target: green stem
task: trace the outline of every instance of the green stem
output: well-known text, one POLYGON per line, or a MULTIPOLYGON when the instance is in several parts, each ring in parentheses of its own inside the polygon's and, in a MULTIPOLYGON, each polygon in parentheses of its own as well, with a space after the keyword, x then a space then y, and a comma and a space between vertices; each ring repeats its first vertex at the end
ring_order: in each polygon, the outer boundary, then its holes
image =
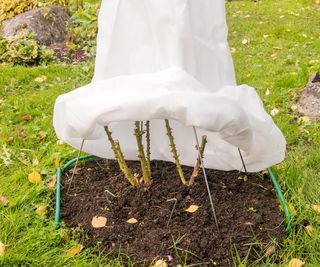
POLYGON ((138 121, 135 122, 134 134, 136 137, 138 149, 138 156, 140 161, 142 173, 143 175, 143 179, 146 185, 150 183, 150 173, 148 169, 148 166, 146 158, 142 141, 143 132, 140 128, 140 124, 142 124, 138 121))
POLYGON ((170 126, 169 120, 166 119, 165 122, 167 133, 169 139, 171 150, 171 151, 173 155, 178 172, 181 180, 184 185, 188 184, 187 183, 180 163, 179 158, 176 147, 174 142, 174 138, 172 132, 172 130, 170 126))
POLYGON ((151 155, 150 138, 150 121, 146 121, 145 125, 146 129, 146 158, 148 170, 151 176, 151 172, 150 159, 151 155))
MULTIPOLYGON (((207 138, 206 136, 202 136, 202 139, 200 147, 200 156, 198 155, 197 161, 195 166, 193 172, 189 181, 189 187, 190 187, 194 184, 195 180, 196 177, 198 176, 201 165, 201 160, 203 157, 204 152, 206 144, 207 144, 207 138)), ((197 151, 199 151, 198 148, 197 146, 197 151)))
POLYGON ((109 129, 107 125, 105 128, 106 133, 111 144, 115 157, 118 163, 120 169, 123 173, 125 177, 129 182, 132 186, 138 186, 139 184, 139 182, 137 178, 133 175, 124 158, 119 142, 113 139, 112 134, 109 129))

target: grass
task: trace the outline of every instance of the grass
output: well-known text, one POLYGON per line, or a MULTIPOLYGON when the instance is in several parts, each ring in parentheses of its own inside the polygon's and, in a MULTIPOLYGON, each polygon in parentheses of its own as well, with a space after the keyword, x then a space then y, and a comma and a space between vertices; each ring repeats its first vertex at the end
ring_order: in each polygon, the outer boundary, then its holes
MULTIPOLYGON (((296 213, 296 222, 298 226, 270 258, 265 259, 261 266, 285 266, 293 258, 298 258, 306 262, 306 266, 320 266, 320 215, 311 209, 311 205, 320 203, 319 193, 320 175, 320 123, 304 120, 290 110, 313 71, 320 70, 320 6, 315 4, 314 0, 264 0, 256 2, 248 1, 227 2, 227 10, 229 29, 229 43, 232 48, 238 83, 246 83, 256 88, 269 112, 276 107, 280 112, 273 118, 286 137, 288 143, 286 160, 276 168, 280 184, 291 207, 296 213), (299 226, 303 220, 307 220, 313 227, 313 232, 310 237, 303 226, 299 226)), ((52 124, 52 114, 54 101, 58 95, 89 82, 92 76, 93 62, 77 65, 54 65, 30 68, 5 66, 0 67, 0 195, 4 195, 10 202, 7 208, 0 205, 0 240, 7 245, 5 254, 0 257, 0 266, 124 266, 118 258, 112 261, 106 259, 99 248, 86 248, 76 257, 68 257, 65 251, 77 245, 79 240, 83 240, 84 236, 65 238, 67 230, 63 228, 56 232, 51 214, 55 206, 51 199, 54 192, 46 186, 46 182, 50 181, 55 171, 55 160, 65 161, 76 155, 76 151, 66 145, 57 143, 52 124), (29 183, 27 175, 34 170, 40 172, 44 181, 40 186, 29 183), (35 211, 40 204, 46 204, 49 214, 45 217, 38 216, 35 211), (42 75, 47 76, 47 81, 38 84, 34 79, 42 75), (30 121, 22 120, 23 115, 30 115, 30 121), (14 141, 7 141, 12 136, 14 141)))

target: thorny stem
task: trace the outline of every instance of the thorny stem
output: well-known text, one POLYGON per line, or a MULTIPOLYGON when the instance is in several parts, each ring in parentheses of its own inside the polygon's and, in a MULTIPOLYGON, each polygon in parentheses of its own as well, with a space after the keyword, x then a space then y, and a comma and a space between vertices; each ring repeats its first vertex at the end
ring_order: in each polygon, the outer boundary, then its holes
POLYGON ((118 163, 119 167, 123 173, 125 177, 129 182, 132 186, 139 186, 139 182, 137 178, 137 177, 134 176, 125 161, 124 156, 121 150, 121 148, 119 142, 113 139, 112 134, 109 129, 108 126, 105 126, 105 130, 107 134, 108 138, 110 142, 116 159, 118 163))
POLYGON ((138 149, 138 156, 140 160, 141 168, 143 176, 143 179, 146 185, 150 183, 150 174, 146 158, 142 141, 143 132, 140 128, 140 122, 138 121, 135 122, 134 134, 136 137, 138 149))
POLYGON ((179 158, 176 147, 174 142, 174 138, 172 132, 172 130, 170 126, 169 120, 166 119, 165 122, 167 132, 167 136, 168 134, 171 150, 171 151, 173 155, 178 172, 181 180, 184 185, 188 184, 187 183, 180 163, 179 158))
POLYGON ((146 121, 145 125, 146 129, 146 158, 148 170, 151 176, 150 158, 151 153, 150 144, 150 121, 146 121))
MULTIPOLYGON (((190 187, 194 184, 195 180, 196 177, 198 176, 201 165, 201 159, 202 157, 203 158, 205 147, 207 143, 207 138, 204 134, 204 136, 202 136, 202 139, 200 147, 200 152, 201 158, 198 156, 197 161, 190 179, 189 182, 188 186, 190 187)), ((197 148, 198 150, 198 147, 197 148)))

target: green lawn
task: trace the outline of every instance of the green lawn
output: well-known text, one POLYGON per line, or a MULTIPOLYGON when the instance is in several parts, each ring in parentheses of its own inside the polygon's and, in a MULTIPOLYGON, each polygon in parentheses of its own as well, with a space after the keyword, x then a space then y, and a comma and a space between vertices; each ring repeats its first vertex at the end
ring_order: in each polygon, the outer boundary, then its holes
MULTIPOLYGON (((246 83, 256 88, 269 112, 276 108, 280 111, 273 118, 284 133, 288 143, 286 160, 276 168, 281 186, 289 203, 296 213, 296 221, 298 226, 269 259, 263 259, 261 266, 285 266, 293 258, 298 258, 306 262, 305 266, 320 266, 320 214, 312 210, 311 204, 320 204, 319 188, 320 180, 320 123, 309 121, 296 115, 291 109, 312 72, 320 69, 320 6, 315 4, 315 0, 286 0, 280 1, 267 0, 263 1, 236 1, 227 3, 230 47, 232 48, 238 83, 246 83), (307 220, 313 228, 311 237, 301 225, 302 220, 307 220)), ((6 245, 5 253, 0 258, 0 266, 122 266, 119 261, 109 262, 99 253, 99 249, 86 248, 76 257, 67 257, 66 251, 75 246, 84 238, 83 236, 66 238, 67 228, 55 230, 52 215, 54 204, 51 200, 55 191, 45 186, 55 173, 55 158, 63 162, 76 155, 76 151, 65 145, 57 143, 52 124, 52 114, 54 101, 58 95, 71 90, 90 81, 93 69, 93 62, 76 65, 53 65, 35 68, 0 66, 0 193, 10 201, 7 207, 0 206, 0 241, 6 245), (28 180, 28 174, 34 170, 41 173, 43 181, 40 185, 31 184, 28 180), (40 204, 46 204, 48 212, 47 216, 39 216, 35 211, 40 204), (44 74, 48 80, 40 83, 34 80, 44 74), (21 118, 25 115, 31 116, 27 122, 21 118)))

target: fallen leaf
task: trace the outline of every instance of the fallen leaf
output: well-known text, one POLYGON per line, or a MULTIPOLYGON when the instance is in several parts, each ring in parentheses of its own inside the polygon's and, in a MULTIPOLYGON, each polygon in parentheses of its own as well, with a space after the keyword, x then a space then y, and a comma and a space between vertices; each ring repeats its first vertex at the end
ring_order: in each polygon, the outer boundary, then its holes
POLYGON ((273 109, 272 109, 270 113, 272 117, 273 116, 274 116, 278 114, 279 113, 279 109, 275 108, 273 109))
POLYGON ((296 212, 295 208, 291 202, 290 204, 289 202, 288 207, 292 215, 296 216, 297 212, 296 212))
POLYGON ((42 83, 46 81, 47 81, 47 77, 44 75, 42 75, 34 79, 35 82, 42 83))
POLYGON ((304 265, 306 263, 304 262, 299 259, 295 258, 291 260, 290 259, 289 266, 290 267, 300 267, 304 265))
POLYGON ((319 213, 320 213, 320 205, 313 205, 311 206, 313 210, 319 213))
POLYGON ((265 93, 266 96, 270 95, 270 90, 268 88, 265 93))
POLYGON ((54 163, 55 167, 58 168, 60 167, 60 160, 57 158, 55 158, 54 163))
POLYGON ((244 45, 248 43, 248 39, 244 38, 242 41, 242 45, 243 43, 244 45))
POLYGON ((244 222, 245 225, 253 225, 253 223, 249 221, 244 222))
POLYGON ((132 219, 127 220, 127 223, 132 224, 134 224, 138 222, 135 218, 130 218, 132 219))
POLYGON ((310 120, 311 119, 307 116, 303 116, 302 118, 301 116, 301 121, 304 122, 309 122, 310 120))
POLYGON ((59 145, 63 145, 65 143, 61 140, 57 140, 56 144, 59 145))
POLYGON ((296 106, 298 105, 293 104, 291 107, 292 112, 293 111, 296 111, 298 107, 296 106))
POLYGON ((46 206, 43 204, 42 204, 38 206, 36 210, 36 214, 40 216, 45 216, 47 212, 46 206))
POLYGON ((95 228, 101 228, 106 226, 107 222, 107 218, 105 217, 99 216, 101 217, 95 216, 94 216, 91 222, 92 226, 95 228))
POLYGON ((184 210, 187 212, 192 213, 196 212, 199 208, 199 206, 195 205, 191 205, 188 209, 184 210))
POLYGON ((232 47, 231 46, 230 51, 232 54, 236 53, 237 49, 236 51, 236 48, 232 47))
POLYGON ((72 248, 67 251, 66 254, 67 256, 72 257, 76 256, 78 254, 83 250, 84 246, 83 245, 79 245, 77 246, 72 248))
POLYGON ((43 181, 42 180, 40 173, 36 171, 33 172, 28 175, 28 179, 31 183, 35 184, 39 184, 43 181))
POLYGON ((1 195, 0 196, 0 202, 3 206, 7 206, 9 203, 8 199, 5 197, 1 195))
POLYGON ((38 166, 39 165, 39 161, 36 157, 33 161, 33 166, 38 166))
POLYGON ((5 246, 0 240, 0 256, 3 256, 5 251, 5 246))
POLYGON ((275 245, 271 245, 267 247, 265 255, 268 257, 269 257, 274 254, 276 249, 275 245))
POLYGON ((163 260, 158 260, 150 267, 166 267, 169 265, 163 260))
POLYGON ((313 234, 314 229, 313 228, 311 225, 309 225, 305 227, 306 231, 309 236, 312 236, 313 234))
POLYGON ((47 184, 47 187, 50 188, 55 188, 56 186, 57 178, 56 180, 56 175, 53 175, 51 179, 47 184))
POLYGON ((15 139, 13 138, 15 137, 12 136, 8 137, 7 141, 10 142, 11 142, 15 139))
POLYGON ((26 115, 25 114, 22 118, 23 120, 28 121, 31 119, 30 116, 26 115))

